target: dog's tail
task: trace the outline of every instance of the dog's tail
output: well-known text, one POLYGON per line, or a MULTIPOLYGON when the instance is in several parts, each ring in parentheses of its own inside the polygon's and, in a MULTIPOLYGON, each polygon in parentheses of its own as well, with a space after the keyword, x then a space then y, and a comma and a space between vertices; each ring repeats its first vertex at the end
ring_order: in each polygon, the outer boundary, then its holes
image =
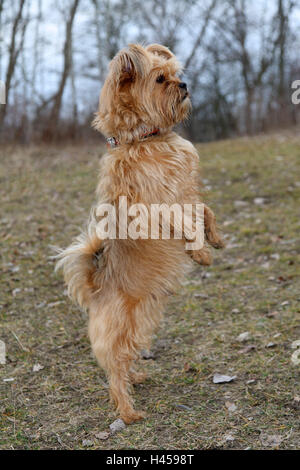
POLYGON ((68 288, 68 295, 86 310, 92 298, 101 288, 102 281, 101 270, 101 255, 103 251, 103 240, 99 239, 96 232, 96 222, 91 219, 88 224, 86 232, 81 233, 68 248, 64 249, 56 248, 57 254, 54 258, 58 260, 56 264, 55 271, 63 269, 64 278, 68 288))

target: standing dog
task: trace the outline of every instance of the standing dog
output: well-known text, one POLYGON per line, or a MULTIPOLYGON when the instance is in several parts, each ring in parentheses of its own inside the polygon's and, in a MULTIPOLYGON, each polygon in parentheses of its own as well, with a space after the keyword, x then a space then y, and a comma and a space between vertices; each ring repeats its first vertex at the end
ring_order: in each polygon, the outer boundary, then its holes
POLYGON ((89 312, 89 335, 94 353, 99 363, 108 374, 111 398, 125 423, 131 423, 142 418, 144 413, 135 411, 130 393, 130 383, 140 382, 144 376, 133 369, 133 361, 138 357, 139 349, 149 347, 151 334, 160 321, 167 297, 176 287, 185 267, 193 260, 203 265, 211 264, 209 245, 219 249, 224 245, 217 232, 214 213, 204 204, 204 222, 205 244, 198 250, 186 250, 185 239, 122 239, 102 239, 97 232, 97 207, 106 202, 117 208, 120 196, 126 196, 129 204, 142 203, 147 208, 154 204, 181 205, 203 203, 199 189, 199 161, 197 152, 193 145, 172 131, 172 127, 187 117, 191 106, 187 86, 179 77, 181 67, 175 56, 164 46, 154 44, 144 48, 139 45, 131 45, 117 54, 110 64, 108 75, 101 92, 99 110, 93 123, 94 127, 106 136, 110 147, 101 160, 101 170, 95 209, 91 215, 86 232, 80 235, 72 245, 59 253, 58 268, 62 267, 70 296, 89 312))

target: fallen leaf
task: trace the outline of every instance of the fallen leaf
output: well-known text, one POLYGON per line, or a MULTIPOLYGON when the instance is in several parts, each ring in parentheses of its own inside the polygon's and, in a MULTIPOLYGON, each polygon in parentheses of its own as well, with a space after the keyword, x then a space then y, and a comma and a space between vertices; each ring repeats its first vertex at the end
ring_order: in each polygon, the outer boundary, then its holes
POLYGON ((181 409, 188 411, 190 411, 193 409, 185 405, 179 404, 175 404, 175 407, 181 409))
POLYGON ((213 376, 213 383, 217 384, 220 383, 226 383, 231 382, 237 378, 236 374, 235 376, 232 376, 224 375, 217 373, 213 376))
POLYGON ((240 355, 241 354, 244 354, 256 349, 256 346, 252 344, 253 345, 248 345, 244 348, 238 351, 240 355))
POLYGON ((274 311, 267 314, 267 316, 268 318, 272 318, 276 317, 279 313, 278 311, 274 311))
POLYGON ((208 295, 199 293, 195 293, 194 296, 196 298, 208 299, 209 297, 208 295))
POLYGON ((47 305, 48 309, 49 308, 60 305, 61 304, 65 302, 63 301, 55 301, 57 302, 52 302, 48 304, 47 305))

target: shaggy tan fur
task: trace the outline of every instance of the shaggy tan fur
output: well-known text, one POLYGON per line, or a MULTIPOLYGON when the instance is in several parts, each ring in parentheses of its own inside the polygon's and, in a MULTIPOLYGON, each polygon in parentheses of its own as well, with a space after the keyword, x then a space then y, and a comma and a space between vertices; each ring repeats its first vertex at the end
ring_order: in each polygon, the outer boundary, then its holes
POLYGON ((96 231, 97 218, 96 214, 97 204, 110 203, 117 207, 120 196, 127 196, 128 204, 142 203, 149 207, 154 203, 179 204, 203 202, 199 188, 199 162, 197 153, 193 145, 172 131, 172 127, 186 117, 190 109, 190 100, 186 89, 180 85, 180 65, 174 55, 165 47, 155 44, 145 48, 138 45, 131 45, 117 54, 110 64, 108 76, 101 92, 99 110, 93 123, 94 127, 108 137, 115 137, 120 145, 108 150, 101 160, 100 180, 97 190, 97 202, 92 211, 86 232, 80 235, 70 247, 60 252, 57 267, 62 267, 70 296, 89 312, 89 335, 94 353, 99 363, 108 373, 111 398, 124 421, 130 423, 142 418, 143 413, 135 410, 130 393, 130 384, 142 380, 142 375, 133 370, 133 363, 141 348, 148 348, 153 330, 158 326, 168 296, 176 288, 185 271, 192 263, 191 258, 203 265, 211 264, 209 245, 219 249, 224 245, 217 232, 214 214, 206 205, 204 211, 206 244, 201 250, 185 252, 185 240, 118 239, 114 240, 99 240, 96 231), (140 137, 145 129, 159 129, 159 134, 145 138, 140 137))

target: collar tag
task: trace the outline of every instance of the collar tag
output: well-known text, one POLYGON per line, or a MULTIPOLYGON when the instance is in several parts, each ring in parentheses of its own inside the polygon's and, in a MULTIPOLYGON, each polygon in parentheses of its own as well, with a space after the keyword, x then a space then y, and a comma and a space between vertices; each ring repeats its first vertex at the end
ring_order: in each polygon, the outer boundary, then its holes
MULTIPOLYGON (((159 134, 159 128, 155 128, 150 130, 144 129, 144 132, 140 135, 140 139, 142 140, 159 134)), ((109 137, 106 139, 107 143, 107 147, 110 148, 114 148, 120 145, 119 141, 114 137, 109 137)))
POLYGON ((106 139, 107 141, 107 146, 111 148, 114 148, 118 146, 119 144, 116 138, 114 137, 110 137, 106 139))

